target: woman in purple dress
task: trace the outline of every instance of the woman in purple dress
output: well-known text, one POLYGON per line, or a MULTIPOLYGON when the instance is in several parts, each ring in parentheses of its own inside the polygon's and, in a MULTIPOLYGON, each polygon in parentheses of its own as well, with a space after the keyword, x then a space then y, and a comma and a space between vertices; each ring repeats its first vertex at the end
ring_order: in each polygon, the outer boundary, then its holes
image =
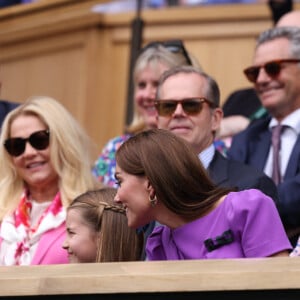
POLYGON ((117 163, 115 176, 119 187, 115 198, 116 202, 122 203, 125 208, 129 227, 139 228, 154 221, 160 223, 154 229, 147 241, 146 252, 148 260, 168 260, 189 259, 287 256, 291 246, 285 232, 273 200, 259 191, 254 189, 237 192, 215 186, 208 177, 197 156, 186 142, 167 131, 155 129, 138 133, 127 141, 118 150, 116 156, 117 163))

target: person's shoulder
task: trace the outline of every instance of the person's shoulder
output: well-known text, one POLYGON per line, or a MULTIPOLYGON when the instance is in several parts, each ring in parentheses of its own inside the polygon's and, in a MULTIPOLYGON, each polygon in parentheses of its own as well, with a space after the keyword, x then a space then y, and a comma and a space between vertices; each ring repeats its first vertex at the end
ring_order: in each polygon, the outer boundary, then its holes
POLYGON ((105 146, 104 147, 105 149, 110 148, 117 148, 123 143, 129 139, 132 135, 128 134, 123 134, 123 135, 112 137, 114 138, 109 139, 105 146))
POLYGON ((236 134, 233 138, 233 140, 237 140, 245 138, 248 140, 254 138, 255 138, 260 134, 264 132, 269 130, 268 127, 271 120, 271 116, 268 114, 266 114, 266 115, 258 119, 251 121, 247 128, 242 131, 241 132, 236 134))
POLYGON ((7 114, 21 104, 18 103, 0 99, 0 128, 7 114))
POLYGON ((238 170, 239 177, 238 176, 237 181, 240 177, 241 181, 245 181, 246 179, 249 184, 249 186, 256 187, 261 184, 264 183, 268 184, 273 186, 273 182, 271 178, 270 178, 262 171, 251 165, 249 165, 243 162, 230 158, 225 158, 227 161, 229 173, 231 173, 237 170, 238 170))
POLYGON ((275 205, 273 200, 268 196, 261 191, 257 189, 251 188, 253 189, 248 189, 235 192, 231 192, 227 195, 226 200, 227 205, 230 205, 231 209, 236 210, 240 210, 259 209, 263 207, 261 206, 270 206, 274 207, 275 205))
POLYGON ((225 157, 227 158, 224 159, 226 159, 229 166, 229 168, 239 169, 240 171, 240 173, 245 173, 249 175, 256 176, 266 176, 263 172, 252 166, 244 163, 245 162, 238 161, 234 159, 225 157))
POLYGON ((230 180, 233 184, 234 182, 243 183, 247 183, 246 186, 251 187, 256 187, 256 184, 262 180, 267 181, 271 180, 265 173, 252 166, 240 161, 227 157, 216 151, 212 163, 212 167, 214 171, 215 171, 221 168, 226 168, 229 175, 230 180))
POLYGON ((124 134, 122 135, 116 136, 112 138, 107 142, 109 143, 116 143, 123 142, 129 139, 132 135, 128 134, 124 134))
POLYGON ((228 160, 229 170, 239 170, 240 178, 246 178, 249 182, 249 184, 252 183, 252 186, 255 187, 263 182, 266 183, 273 185, 273 183, 272 179, 267 176, 264 172, 251 165, 246 164, 243 162, 235 160, 230 158, 225 158, 228 160))
POLYGON ((0 110, 3 111, 8 112, 20 105, 20 103, 12 102, 13 101, 4 100, 0 99, 0 110))

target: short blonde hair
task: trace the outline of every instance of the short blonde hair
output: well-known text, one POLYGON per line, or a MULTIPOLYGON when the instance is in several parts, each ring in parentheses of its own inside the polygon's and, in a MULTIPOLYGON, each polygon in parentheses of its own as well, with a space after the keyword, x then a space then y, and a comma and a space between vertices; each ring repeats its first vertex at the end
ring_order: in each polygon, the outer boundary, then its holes
POLYGON ((10 137, 11 126, 14 120, 20 116, 25 115, 30 115, 35 116, 42 121, 50 132, 50 158, 54 169, 58 175, 59 179, 59 188, 63 204, 66 208, 74 198, 87 190, 100 186, 93 177, 91 172, 92 160, 92 144, 89 138, 79 124, 70 113, 66 110, 62 104, 50 97, 41 96, 31 98, 8 114, 5 119, 3 125, 0 138, 1 147, 0 148, 0 221, 9 212, 16 208, 21 195, 24 190, 24 181, 17 173, 13 164, 11 156, 7 152, 4 147, 4 141, 10 137))

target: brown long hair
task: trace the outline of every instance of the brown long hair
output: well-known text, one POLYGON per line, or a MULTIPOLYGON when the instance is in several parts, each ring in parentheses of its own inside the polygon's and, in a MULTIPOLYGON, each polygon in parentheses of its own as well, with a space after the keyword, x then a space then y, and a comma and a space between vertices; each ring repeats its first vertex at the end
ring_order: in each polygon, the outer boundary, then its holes
POLYGON ((228 193, 228 189, 215 186, 208 176, 197 155, 195 154, 190 145, 181 138, 166 130, 158 129, 153 129, 139 133, 121 145, 116 154, 116 159, 117 163, 122 170, 130 174, 138 176, 145 176, 154 188, 157 198, 171 211, 181 216, 187 220, 192 220, 201 216, 211 209, 216 202, 224 195, 228 193))
POLYGON ((141 233, 138 234, 135 230, 128 227, 124 208, 120 205, 113 202, 114 197, 116 193, 116 189, 107 187, 97 190, 87 192, 74 199, 74 200, 68 208, 68 211, 72 209, 76 209, 80 212, 83 219, 95 232, 99 233, 99 236, 97 244, 97 251, 96 262, 136 261, 141 259, 143 247, 143 237, 141 233))

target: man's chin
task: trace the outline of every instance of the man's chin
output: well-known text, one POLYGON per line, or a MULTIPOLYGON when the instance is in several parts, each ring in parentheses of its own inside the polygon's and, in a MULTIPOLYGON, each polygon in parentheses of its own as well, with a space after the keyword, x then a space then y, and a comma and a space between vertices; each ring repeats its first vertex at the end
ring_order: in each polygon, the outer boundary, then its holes
POLYGON ((180 127, 182 128, 175 128, 171 130, 172 134, 173 132, 174 134, 182 137, 185 138, 187 134, 189 134, 190 131, 191 130, 185 127, 180 127))

